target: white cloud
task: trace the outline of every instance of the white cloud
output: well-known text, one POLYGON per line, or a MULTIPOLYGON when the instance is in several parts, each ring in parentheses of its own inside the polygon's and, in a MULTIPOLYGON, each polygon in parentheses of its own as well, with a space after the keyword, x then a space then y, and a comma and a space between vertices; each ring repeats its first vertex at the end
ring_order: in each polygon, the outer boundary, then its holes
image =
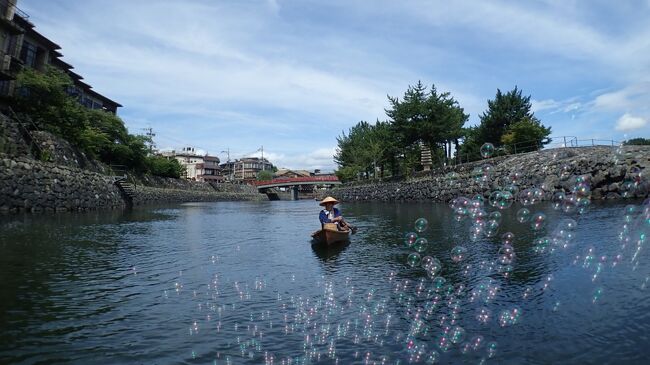
POLYGON ((635 117, 627 113, 626 113, 618 119, 616 125, 616 130, 621 131, 629 131, 645 127, 649 123, 646 119, 639 117, 635 117))
POLYGON ((531 110, 535 113, 540 111, 552 109, 556 109, 560 104, 561 103, 552 99, 547 99, 545 100, 532 100, 531 102, 532 106, 531 110))
MULTIPOLYGON (((281 168, 296 169, 303 169, 310 170, 319 169, 325 172, 328 171, 334 171, 337 167, 333 161, 333 157, 335 153, 335 147, 328 147, 326 148, 319 148, 306 153, 264 151, 264 157, 267 159, 277 167, 281 168)), ((250 156, 261 157, 261 152, 255 152, 257 153, 247 155, 250 156)))

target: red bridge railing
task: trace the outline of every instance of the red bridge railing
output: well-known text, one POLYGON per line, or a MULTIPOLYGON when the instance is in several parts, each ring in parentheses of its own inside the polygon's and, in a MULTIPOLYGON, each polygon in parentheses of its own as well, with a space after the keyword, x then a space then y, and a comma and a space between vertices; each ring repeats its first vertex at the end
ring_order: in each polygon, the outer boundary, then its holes
POLYGON ((334 176, 312 176, 310 177, 283 178, 269 180, 259 181, 255 181, 254 184, 255 186, 277 184, 288 184, 301 182, 305 183, 306 182, 313 182, 314 184, 332 182, 337 182, 339 181, 338 177, 334 176))

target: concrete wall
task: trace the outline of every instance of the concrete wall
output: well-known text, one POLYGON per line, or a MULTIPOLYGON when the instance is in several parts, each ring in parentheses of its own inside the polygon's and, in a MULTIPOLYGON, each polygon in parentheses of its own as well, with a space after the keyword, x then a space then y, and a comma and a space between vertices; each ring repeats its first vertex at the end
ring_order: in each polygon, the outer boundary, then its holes
MULTIPOLYGON (((592 199, 616 199, 624 197, 646 197, 650 188, 648 175, 650 170, 650 146, 627 146, 623 147, 590 147, 554 149, 484 160, 451 168, 441 169, 425 173, 405 181, 391 182, 363 182, 344 185, 323 194, 332 195, 344 201, 427 201, 446 202, 458 196, 470 197, 476 194, 487 196, 493 191, 501 188, 508 184, 509 176, 518 171, 522 175, 517 184, 520 190, 532 187, 542 188, 546 193, 551 193, 560 190, 569 192, 574 185, 576 176, 585 175, 589 177, 592 199), (474 171, 487 165, 492 166, 492 172, 486 182, 477 182, 474 171), (630 182, 637 182, 633 191, 629 188, 630 182)), ((545 194, 547 198, 553 194, 545 194)))

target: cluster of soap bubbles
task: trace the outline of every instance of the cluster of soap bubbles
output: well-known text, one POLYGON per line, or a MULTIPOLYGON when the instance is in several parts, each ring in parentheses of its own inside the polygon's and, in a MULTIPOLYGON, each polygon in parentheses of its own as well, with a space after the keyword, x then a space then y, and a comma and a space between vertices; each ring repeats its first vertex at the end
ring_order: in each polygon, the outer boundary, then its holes
MULTIPOLYGON (((457 308, 462 305, 478 304, 474 317, 477 324, 486 325, 493 322, 504 328, 521 323, 523 310, 518 306, 494 311, 488 307, 497 297, 501 289, 500 284, 493 279, 497 274, 507 283, 515 271, 517 260, 514 232, 506 232, 500 235, 503 212, 518 203, 515 220, 529 229, 528 236, 532 236, 531 252, 540 255, 547 255, 570 249, 581 249, 574 245, 579 218, 590 210, 592 194, 592 175, 577 175, 578 165, 571 163, 557 165, 555 177, 537 186, 523 186, 528 183, 520 171, 510 172, 502 183, 486 194, 477 194, 471 197, 461 196, 454 197, 449 203, 455 222, 469 222, 468 240, 453 244, 448 257, 452 265, 458 265, 459 271, 463 276, 478 274, 486 275, 486 279, 473 286, 465 297, 458 297, 447 303, 449 308, 457 308), (500 237, 501 245, 496 248, 496 254, 493 260, 482 261, 477 267, 465 263, 473 254, 473 242, 493 241, 494 237, 500 237), (553 210, 564 216, 552 222, 545 212, 539 211, 536 206, 543 201, 549 201, 553 210)), ((631 205, 626 208, 620 234, 621 252, 614 257, 598 255, 593 247, 586 248, 584 254, 576 256, 574 263, 589 271, 594 283, 607 268, 614 267, 627 257, 634 265, 645 244, 650 230, 650 204, 647 200, 640 208, 631 205)), ((497 344, 493 341, 485 345, 485 338, 479 334, 470 336, 451 311, 451 317, 445 317, 435 340, 438 352, 428 360, 432 363, 437 362, 442 355, 455 347, 463 354, 487 347, 491 358, 496 352, 497 344)), ((411 261, 411 255, 426 252, 417 250, 407 258, 408 265, 415 268, 419 264, 426 271, 434 290, 443 291, 453 285, 442 276, 443 267, 441 261, 431 256, 411 261)), ((619 190, 622 196, 635 196, 647 194, 648 184, 640 169, 631 169, 619 190)), ((490 185, 495 169, 493 165, 485 163, 472 169, 470 177, 482 187, 490 185)), ((549 290, 554 282, 553 275, 547 275, 542 281, 538 290, 526 286, 522 296, 524 300, 549 290)), ((480 154, 485 160, 494 156, 495 147, 490 143, 481 146, 480 154)), ((425 307, 428 314, 440 305, 442 297, 436 295, 425 307)), ((593 289, 592 303, 600 302, 604 291, 603 287, 598 286, 593 289)), ((556 313, 561 307, 560 300, 554 300, 551 310, 556 313)), ((446 175, 447 180, 458 181, 458 173, 451 172, 446 175)), ((650 274, 643 283, 644 287, 650 282, 650 274)), ((422 234, 418 229, 420 219, 415 223, 416 231, 422 234)), ((561 154, 555 152, 554 159, 561 154)))

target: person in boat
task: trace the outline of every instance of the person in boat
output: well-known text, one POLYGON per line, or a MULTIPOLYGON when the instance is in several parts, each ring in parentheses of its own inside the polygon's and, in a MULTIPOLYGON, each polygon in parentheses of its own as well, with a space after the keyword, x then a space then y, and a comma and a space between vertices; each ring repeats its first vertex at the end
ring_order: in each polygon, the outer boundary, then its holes
POLYGON ((325 223, 336 223, 338 230, 348 230, 349 228, 347 224, 341 215, 339 210, 333 206, 339 203, 335 198, 328 196, 318 204, 325 208, 320 212, 319 217, 322 227, 324 227, 325 223))

